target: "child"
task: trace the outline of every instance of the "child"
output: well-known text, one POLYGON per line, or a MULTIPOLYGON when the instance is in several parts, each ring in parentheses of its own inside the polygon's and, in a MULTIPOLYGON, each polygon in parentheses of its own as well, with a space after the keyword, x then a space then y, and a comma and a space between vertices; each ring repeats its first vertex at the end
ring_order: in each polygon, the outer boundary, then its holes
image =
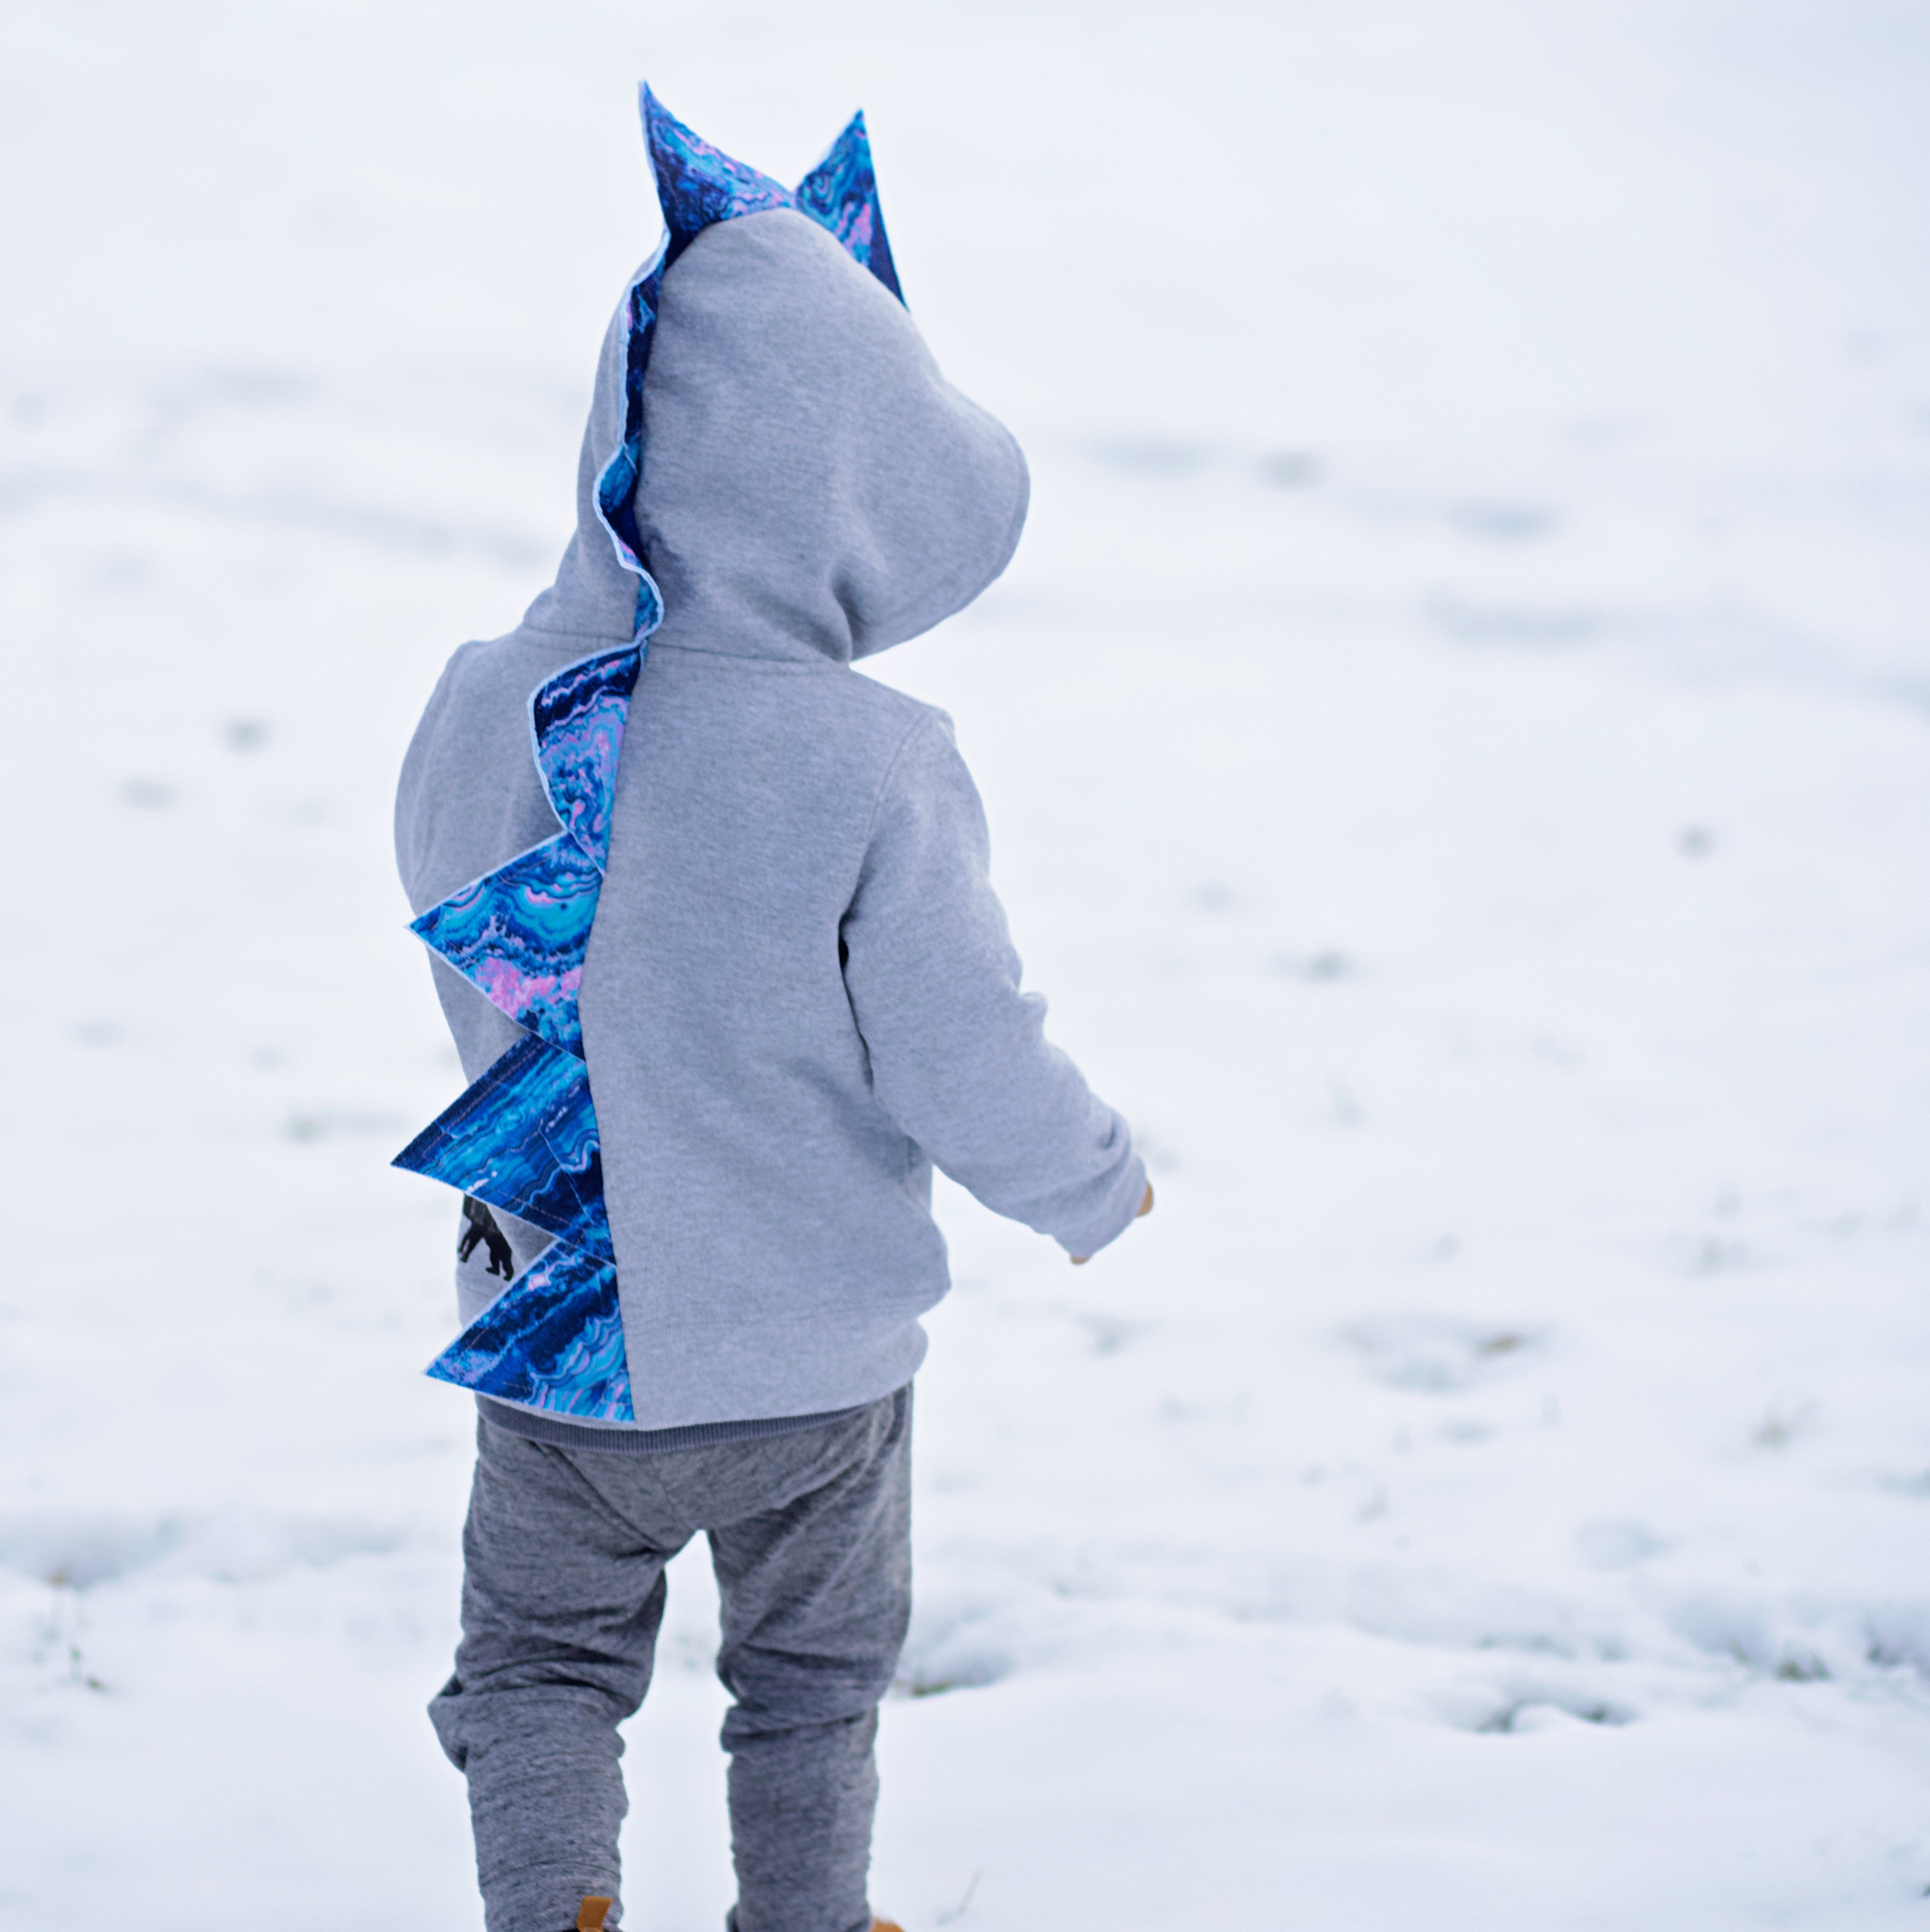
POLYGON ((944 715, 854 672, 853 661, 918 635, 968 604, 1005 568, 1025 518, 1028 473, 1011 436, 943 381, 898 296, 859 119, 795 194, 707 148, 645 95, 646 123, 668 230, 666 265, 639 272, 605 340, 579 474, 578 526, 554 582, 507 637, 463 647, 447 667, 407 754, 397 812, 398 858, 472 1090, 401 1159, 466 1189, 457 1282, 467 1332, 434 1371, 480 1391, 457 1669, 430 1710, 445 1750, 466 1775, 489 1932, 553 1932, 619 1919, 619 1726, 646 1694, 670 1560, 699 1531, 709 1536, 720 1589, 738 1932, 865 1932, 877 1703, 890 1684, 908 1620, 910 1385, 927 1345, 918 1318, 947 1291, 946 1247, 928 1210, 933 1166, 1083 1259, 1152 1205, 1125 1126, 1045 1039, 990 886, 981 808, 944 715))

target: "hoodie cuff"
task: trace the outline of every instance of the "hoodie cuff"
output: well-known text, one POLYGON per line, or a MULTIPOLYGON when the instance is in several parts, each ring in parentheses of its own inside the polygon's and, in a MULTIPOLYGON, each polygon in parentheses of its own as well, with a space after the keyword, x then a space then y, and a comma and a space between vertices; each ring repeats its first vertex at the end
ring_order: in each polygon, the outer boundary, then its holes
POLYGON ((1109 1182, 1100 1198, 1073 1228, 1055 1231, 1054 1238, 1068 1255, 1083 1257, 1095 1254, 1118 1238, 1137 1217, 1149 1184, 1143 1162, 1136 1153, 1129 1150, 1125 1163, 1109 1182))

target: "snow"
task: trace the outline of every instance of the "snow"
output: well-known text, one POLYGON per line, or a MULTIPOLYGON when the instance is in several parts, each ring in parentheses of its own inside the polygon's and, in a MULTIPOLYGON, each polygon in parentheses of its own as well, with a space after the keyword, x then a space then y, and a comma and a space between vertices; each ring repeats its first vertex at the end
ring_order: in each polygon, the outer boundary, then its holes
MULTIPOLYGON (((1923 272, 1930 23, 1902 0, 1521 0, 771 5, 658 9, 19 0, 1 89, 10 297, 0 372, 0 594, 12 693, 0 778, 16 853, 0 1390, 0 1926, 475 1926, 463 1797, 421 1716, 453 1643, 468 1408, 419 1370, 452 1331, 448 1198, 384 1162, 460 1084, 390 868, 385 818, 400 750, 446 651, 510 624, 561 547, 588 376, 609 304, 653 232, 629 93, 637 76, 722 146, 794 177, 862 103, 909 297, 947 367, 1017 428, 1035 464, 1035 523, 1007 581, 879 674, 950 708, 989 801, 998 878, 1059 1037, 1143 1132, 1159 1209, 1087 1270, 946 1191, 957 1280, 919 1385, 919 1617, 886 1721, 876 1900, 914 1930, 1290 1924, 1332 1932, 1904 1927, 1930 1913, 1930 1339, 1923 1145, 1930 1122, 1930 282, 1923 272)), ((729 1900, 709 1581, 697 1552, 676 1564, 658 1688, 630 1734, 631 1932, 714 1923, 729 1900)))

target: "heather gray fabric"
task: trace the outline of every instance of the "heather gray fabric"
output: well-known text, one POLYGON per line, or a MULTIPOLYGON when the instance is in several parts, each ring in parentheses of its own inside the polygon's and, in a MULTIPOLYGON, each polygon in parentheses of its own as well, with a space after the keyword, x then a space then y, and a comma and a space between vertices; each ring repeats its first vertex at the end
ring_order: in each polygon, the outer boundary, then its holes
POLYGON ((671 644, 759 659, 841 664, 917 636, 972 600, 1010 562, 1023 526, 1029 488, 1023 457, 1003 426, 946 383, 904 308, 814 220, 775 210, 706 230, 667 277, 644 400, 646 466, 637 503, 646 558, 664 597, 666 617, 652 648, 671 644))
POLYGON ((481 1420, 465 1547, 463 1633, 454 1675, 429 1708, 445 1750, 467 1778, 487 1932, 565 1932, 585 1895, 621 1896, 617 1833, 626 1809, 617 1726, 637 1710, 648 1689, 666 1594, 665 1564, 700 1531, 708 1532, 722 1605, 718 1674, 735 1700, 723 1726, 738 1893, 734 1932, 868 1932, 866 1880, 877 1784, 873 1752, 878 1702, 892 1679, 909 1617, 910 1390, 907 1388, 841 1424, 775 1438, 640 1459, 544 1445, 481 1420))
MULTIPOLYGON (((989 880, 984 814, 946 716, 853 670, 850 659, 916 633, 969 601, 1009 560, 1026 504, 1023 459, 1004 429, 943 382, 907 313, 813 222, 778 210, 707 230, 669 271, 648 380, 639 524, 668 608, 632 698, 615 801, 610 857, 580 997, 639 1429, 834 1412, 877 1399, 909 1379, 925 1348, 919 1318, 947 1289, 945 1249, 928 1210, 934 1162, 990 1206, 1086 1254, 1106 1245, 1133 1217, 1146 1184, 1124 1123, 1045 1040, 989 880)), ((530 761, 525 706, 535 684, 573 658, 628 634, 630 587, 589 512, 591 480, 621 429, 620 332, 607 336, 580 476, 579 529, 556 582, 508 637, 459 650, 432 698, 406 762, 396 820, 401 873, 418 911, 555 830, 530 761)), ((480 994, 441 967, 437 986, 471 1079, 517 1036, 480 994)), ((543 1238, 499 1216, 523 1266, 543 1238)))

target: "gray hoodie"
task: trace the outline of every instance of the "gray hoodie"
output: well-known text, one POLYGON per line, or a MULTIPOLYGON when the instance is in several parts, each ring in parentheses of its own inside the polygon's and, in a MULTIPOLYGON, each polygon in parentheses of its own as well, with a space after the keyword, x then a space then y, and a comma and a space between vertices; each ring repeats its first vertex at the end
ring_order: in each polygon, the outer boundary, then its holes
MULTIPOLYGON (((949 1287, 945 1246, 929 1211, 934 1164, 990 1206, 1086 1254, 1114 1239, 1138 1209, 1146 1181, 1125 1124, 1042 1035, 1043 1000, 1020 991, 1020 967, 989 880, 984 814, 946 716, 854 671, 852 661, 920 634, 972 601, 1009 562, 1027 505, 1025 463, 1008 432, 944 382, 904 308, 815 222, 779 208, 705 229, 667 272, 647 380, 637 526, 667 614, 648 645, 621 752, 610 853, 580 996, 585 1058, 598 1118, 636 1423, 543 1426, 546 1435, 622 1426, 649 1431, 835 1412, 889 1394, 914 1374, 926 1347, 919 1318, 949 1287)), ((463 646, 446 668, 406 755, 397 808, 397 859, 417 913, 556 830, 529 752, 529 694, 563 664, 631 638, 636 590, 595 520, 594 478, 622 433, 622 313, 606 337, 579 473, 578 526, 555 581, 507 637, 463 646)), ((439 959, 437 990, 471 1080, 519 1037, 517 1026, 439 959)), ((478 1251, 457 1272, 465 1322, 505 1285, 478 1251)), ((547 1244, 542 1232, 499 1213, 520 1270, 547 1244)))

